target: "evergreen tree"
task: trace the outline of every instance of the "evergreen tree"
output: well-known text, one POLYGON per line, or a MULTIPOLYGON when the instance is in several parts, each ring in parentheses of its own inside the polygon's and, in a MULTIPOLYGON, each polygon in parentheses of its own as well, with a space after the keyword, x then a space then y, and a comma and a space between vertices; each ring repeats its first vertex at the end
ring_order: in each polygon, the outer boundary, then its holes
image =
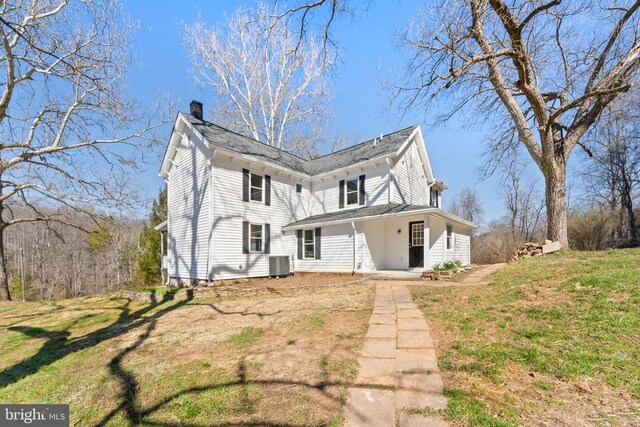
POLYGON ((144 227, 141 233, 139 241, 140 254, 137 260, 135 272, 135 280, 138 285, 145 286, 159 283, 161 280, 161 240, 160 233, 154 227, 166 220, 167 216, 167 191, 165 186, 159 193, 157 200, 154 200, 149 217, 149 224, 144 227))

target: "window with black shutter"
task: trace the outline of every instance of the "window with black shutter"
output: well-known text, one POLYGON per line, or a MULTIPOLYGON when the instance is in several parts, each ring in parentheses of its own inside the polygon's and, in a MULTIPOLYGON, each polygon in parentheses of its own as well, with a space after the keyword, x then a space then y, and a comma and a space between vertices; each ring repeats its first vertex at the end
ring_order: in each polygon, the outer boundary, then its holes
POLYGON ((263 176, 251 173, 250 186, 250 197, 252 201, 256 201, 261 202, 263 201, 263 195, 264 187, 263 176))
POLYGON ((315 259, 315 234, 313 229, 304 230, 304 259, 315 259))

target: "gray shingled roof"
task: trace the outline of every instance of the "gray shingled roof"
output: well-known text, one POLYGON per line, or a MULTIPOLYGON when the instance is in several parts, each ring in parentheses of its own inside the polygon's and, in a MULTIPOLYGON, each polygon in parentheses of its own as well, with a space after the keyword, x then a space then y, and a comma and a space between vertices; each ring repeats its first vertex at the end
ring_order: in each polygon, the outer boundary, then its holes
POLYGON ((417 126, 413 126, 385 135, 374 143, 373 139, 312 160, 306 160, 295 155, 244 136, 209 122, 199 120, 189 114, 182 114, 203 136, 212 146, 227 149, 242 154, 250 155, 308 175, 316 175, 388 154, 395 153, 407 139, 417 126))
POLYGON ((367 217, 383 215, 403 213, 417 210, 430 209, 430 206, 389 203, 388 204, 376 205, 356 209, 344 210, 312 216, 299 221, 288 224, 284 227, 294 227, 329 222, 350 220, 367 217))

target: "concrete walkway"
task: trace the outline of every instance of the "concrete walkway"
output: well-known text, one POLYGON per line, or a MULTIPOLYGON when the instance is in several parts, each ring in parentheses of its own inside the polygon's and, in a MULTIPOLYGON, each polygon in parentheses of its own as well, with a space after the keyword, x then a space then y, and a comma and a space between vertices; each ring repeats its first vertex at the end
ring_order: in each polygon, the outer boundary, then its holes
POLYGON ((443 383, 439 371, 433 343, 428 325, 421 312, 412 301, 408 287, 393 282, 387 283, 382 282, 376 285, 376 295, 373 312, 362 353, 359 359, 360 370, 354 385, 350 390, 345 410, 346 426, 431 426, 436 427, 448 425, 436 411, 447 408, 447 400, 443 393, 443 383), (424 413, 433 410, 437 413, 423 415, 414 413, 417 409, 424 413))
POLYGON ((503 268, 508 265, 505 263, 500 263, 496 264, 481 265, 478 268, 473 270, 457 284, 464 285, 478 285, 487 283, 489 281, 485 279, 494 272, 503 268))

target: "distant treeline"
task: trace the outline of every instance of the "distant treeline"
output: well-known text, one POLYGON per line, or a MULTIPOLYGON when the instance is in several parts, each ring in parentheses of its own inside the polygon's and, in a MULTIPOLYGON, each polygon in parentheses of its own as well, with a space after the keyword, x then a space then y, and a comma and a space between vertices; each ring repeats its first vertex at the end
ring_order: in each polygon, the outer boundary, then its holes
POLYGON ((74 226, 52 222, 32 222, 20 224, 8 228, 5 233, 5 243, 11 294, 15 300, 22 299, 22 274, 24 276, 28 299, 54 299, 75 297, 107 292, 132 287, 134 280, 136 263, 141 251, 139 241, 144 224, 142 220, 111 219, 97 224, 91 219, 68 212, 64 221, 74 226), (23 252, 24 273, 22 270, 21 248, 23 252))

